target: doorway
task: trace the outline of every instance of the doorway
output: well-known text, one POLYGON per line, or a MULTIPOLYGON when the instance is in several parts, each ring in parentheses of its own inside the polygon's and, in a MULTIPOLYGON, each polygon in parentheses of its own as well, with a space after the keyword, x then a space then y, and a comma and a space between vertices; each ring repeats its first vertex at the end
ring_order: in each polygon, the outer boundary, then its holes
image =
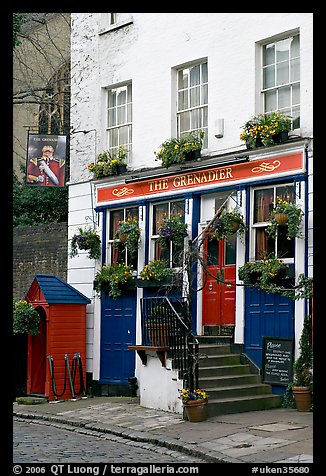
POLYGON ((30 362, 27 388, 29 394, 38 395, 45 395, 46 369, 46 315, 45 310, 41 307, 35 307, 40 316, 40 333, 29 337, 31 341, 29 346, 30 354, 29 358, 30 362))
POLYGON ((235 324, 235 301, 236 289, 235 285, 236 277, 236 241, 237 235, 235 234, 225 240, 217 240, 214 236, 213 238, 207 237, 204 244, 204 256, 206 257, 207 269, 203 269, 203 282, 204 286, 203 290, 202 321, 203 326, 227 326, 235 324))

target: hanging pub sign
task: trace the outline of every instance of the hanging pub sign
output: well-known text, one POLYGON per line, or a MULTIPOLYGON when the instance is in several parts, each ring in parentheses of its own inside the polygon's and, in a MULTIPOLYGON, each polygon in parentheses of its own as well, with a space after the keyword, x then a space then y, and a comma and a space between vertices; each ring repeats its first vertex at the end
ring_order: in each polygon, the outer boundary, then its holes
POLYGON ((65 181, 66 146, 66 135, 56 135, 28 134, 28 146, 26 172, 26 184, 34 186, 65 186, 65 181))

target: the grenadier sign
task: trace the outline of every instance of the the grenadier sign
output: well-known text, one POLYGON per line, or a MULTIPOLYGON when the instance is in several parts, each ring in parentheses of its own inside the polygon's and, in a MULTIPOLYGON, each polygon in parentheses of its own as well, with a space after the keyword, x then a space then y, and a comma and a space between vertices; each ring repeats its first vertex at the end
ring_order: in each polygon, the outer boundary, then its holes
POLYGON ((110 186, 98 186, 97 191, 97 202, 100 203, 161 193, 166 192, 170 192, 198 187, 204 188, 213 186, 221 183, 234 182, 242 182, 246 180, 263 177, 275 174, 283 174, 287 172, 291 173, 303 171, 303 152, 295 152, 297 153, 288 154, 267 159, 249 161, 245 163, 225 165, 198 171, 174 174, 170 176, 136 181, 132 183, 110 186))

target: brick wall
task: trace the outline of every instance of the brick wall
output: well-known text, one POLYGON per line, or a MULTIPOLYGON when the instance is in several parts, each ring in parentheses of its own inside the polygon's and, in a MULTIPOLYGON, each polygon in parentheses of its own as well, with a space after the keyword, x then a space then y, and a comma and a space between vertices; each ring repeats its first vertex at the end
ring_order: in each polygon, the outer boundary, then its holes
POLYGON ((26 295, 34 278, 34 274, 53 274, 65 280, 67 279, 67 260, 68 254, 67 235, 67 223, 54 223, 34 226, 27 226, 14 228, 13 233, 13 295, 22 298, 26 295))

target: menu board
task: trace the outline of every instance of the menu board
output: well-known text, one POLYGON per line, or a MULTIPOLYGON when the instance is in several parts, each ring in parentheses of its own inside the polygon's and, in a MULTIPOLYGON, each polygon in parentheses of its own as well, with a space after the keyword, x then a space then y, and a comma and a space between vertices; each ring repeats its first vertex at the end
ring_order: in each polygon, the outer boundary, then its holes
POLYGON ((263 337, 263 382, 278 385, 287 385, 292 382, 293 370, 294 346, 294 339, 290 339, 269 337, 263 337))

